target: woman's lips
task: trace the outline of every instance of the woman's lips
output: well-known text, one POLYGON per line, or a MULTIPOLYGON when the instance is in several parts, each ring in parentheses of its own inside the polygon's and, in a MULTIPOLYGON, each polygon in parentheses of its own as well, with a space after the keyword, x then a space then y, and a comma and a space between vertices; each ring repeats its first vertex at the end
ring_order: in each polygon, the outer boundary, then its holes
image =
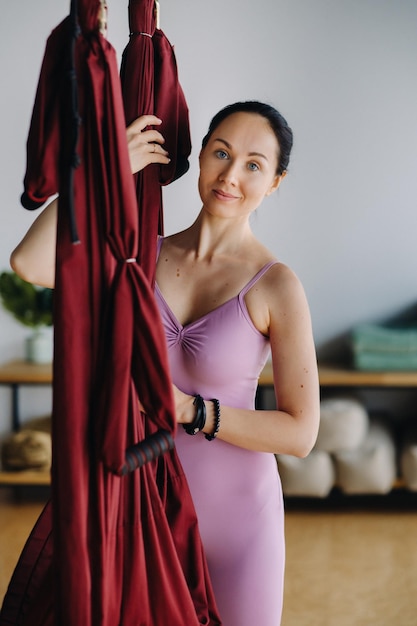
POLYGON ((219 189, 214 189, 213 192, 216 196, 218 198, 221 200, 234 200, 238 198, 235 195, 231 194, 228 193, 219 189))

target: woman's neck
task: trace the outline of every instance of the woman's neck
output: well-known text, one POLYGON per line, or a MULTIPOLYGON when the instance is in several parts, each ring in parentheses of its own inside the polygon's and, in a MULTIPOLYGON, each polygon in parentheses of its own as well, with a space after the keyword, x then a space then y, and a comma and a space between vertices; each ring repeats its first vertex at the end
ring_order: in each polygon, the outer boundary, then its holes
POLYGON ((254 237, 247 218, 226 220, 208 215, 202 210, 196 220, 185 233, 189 249, 194 251, 196 258, 205 258, 209 259, 215 256, 235 254, 250 242, 254 242, 254 237))

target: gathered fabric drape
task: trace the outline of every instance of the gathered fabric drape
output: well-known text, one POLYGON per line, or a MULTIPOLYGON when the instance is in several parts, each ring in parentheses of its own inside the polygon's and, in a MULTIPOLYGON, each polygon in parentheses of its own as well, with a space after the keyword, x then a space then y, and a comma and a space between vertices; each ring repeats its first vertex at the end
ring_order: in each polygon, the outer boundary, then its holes
POLYGON ((151 166, 135 175, 136 192, 140 216, 140 264, 152 283, 156 256, 157 233, 162 234, 163 224, 161 189, 160 184, 167 184, 187 171, 191 144, 189 130, 188 109, 178 77, 176 61, 172 47, 162 30, 155 28, 154 2, 150 0, 129 0, 129 17, 130 39, 122 55, 121 70, 121 79, 126 121, 128 125, 141 114, 154 114, 162 120, 162 125, 158 129, 165 138, 164 146, 168 152, 171 160, 169 165, 161 167, 151 166), (155 220, 157 210, 160 219, 155 220))
POLYGON ((53 439, 52 496, 29 537, 13 575, 0 615, 0 625, 58 626, 192 626, 221 624, 215 604, 190 493, 174 445, 176 425, 164 334, 153 294, 157 234, 161 227, 161 187, 185 170, 189 152, 188 115, 170 44, 161 31, 155 31, 153 1, 130 2, 130 20, 140 11, 149 18, 147 43, 133 53, 129 42, 123 60, 124 103, 115 52, 110 43, 96 30, 100 0, 81 0, 71 3, 71 14, 51 34, 47 43, 28 139, 28 160, 22 201, 27 208, 35 208, 56 192, 59 196, 54 304, 53 439), (131 177, 125 131, 125 109, 134 117, 151 112, 165 117, 170 154, 174 156, 169 170, 151 165, 143 176, 131 177), (144 74, 135 104, 127 86, 139 82, 132 68, 144 74))

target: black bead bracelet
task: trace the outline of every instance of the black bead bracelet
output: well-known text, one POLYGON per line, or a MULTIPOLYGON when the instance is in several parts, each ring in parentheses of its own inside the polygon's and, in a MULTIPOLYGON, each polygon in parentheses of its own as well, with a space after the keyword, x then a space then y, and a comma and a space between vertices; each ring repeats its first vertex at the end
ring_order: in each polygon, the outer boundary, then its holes
POLYGON ((212 399, 211 402, 213 402, 215 415, 215 419, 213 432, 210 434, 205 434, 205 438, 209 441, 211 441, 216 438, 219 431, 220 425, 220 420, 221 414, 220 407, 220 403, 218 399, 212 399))
POLYGON ((206 408, 204 400, 201 396, 197 394, 194 398, 194 402, 193 403, 196 408, 196 413, 193 422, 190 424, 183 424, 183 427, 187 434, 191 435, 195 435, 199 432, 203 430, 206 422, 206 408))

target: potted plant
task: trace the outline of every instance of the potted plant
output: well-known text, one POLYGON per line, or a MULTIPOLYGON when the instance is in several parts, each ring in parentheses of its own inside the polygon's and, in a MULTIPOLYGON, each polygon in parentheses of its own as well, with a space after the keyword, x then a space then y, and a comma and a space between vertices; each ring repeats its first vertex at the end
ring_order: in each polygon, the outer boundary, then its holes
POLYGON ((26 360, 41 363, 52 362, 52 333, 43 332, 46 327, 51 327, 53 323, 52 289, 38 287, 21 279, 18 275, 10 271, 5 271, 0 274, 0 295, 3 306, 10 313, 22 324, 33 329, 33 334, 26 339, 26 360))

